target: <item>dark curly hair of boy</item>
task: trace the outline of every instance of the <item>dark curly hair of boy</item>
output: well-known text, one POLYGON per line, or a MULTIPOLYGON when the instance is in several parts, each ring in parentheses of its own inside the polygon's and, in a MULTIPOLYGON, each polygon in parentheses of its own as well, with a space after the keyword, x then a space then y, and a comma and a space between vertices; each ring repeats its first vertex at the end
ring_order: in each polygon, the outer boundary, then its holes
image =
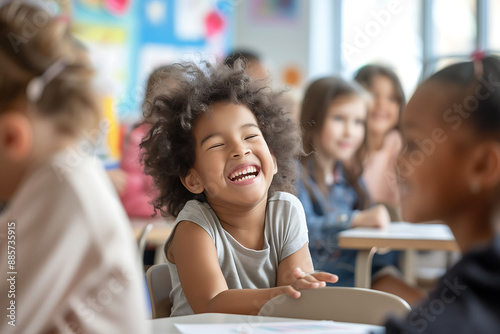
POLYGON ((156 121, 141 143, 143 154, 142 158, 146 174, 151 175, 160 193, 151 203, 164 216, 169 215, 177 216, 187 201, 194 199, 205 201, 205 197, 191 193, 181 183, 180 177, 185 177, 195 161, 195 144, 192 130, 199 116, 209 112, 212 105, 218 102, 232 103, 247 106, 255 116, 259 127, 267 144, 277 161, 278 173, 274 176, 267 196, 271 196, 275 191, 296 192, 295 185, 298 178, 298 167, 297 158, 302 154, 300 130, 288 115, 288 111, 282 106, 282 93, 273 91, 268 87, 263 87, 259 81, 253 81, 245 74, 244 63, 238 60, 233 68, 223 64, 212 64, 204 61, 200 66, 191 62, 171 65, 178 69, 169 80, 175 80, 176 84, 174 88, 163 94, 155 97, 151 109, 145 111, 145 118, 153 117, 156 121))

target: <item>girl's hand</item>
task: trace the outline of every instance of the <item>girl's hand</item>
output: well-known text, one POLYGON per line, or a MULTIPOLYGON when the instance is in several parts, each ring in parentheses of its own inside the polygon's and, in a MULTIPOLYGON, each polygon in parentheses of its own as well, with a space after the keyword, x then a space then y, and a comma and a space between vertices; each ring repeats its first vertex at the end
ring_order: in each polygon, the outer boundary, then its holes
POLYGON ((295 280, 292 284, 287 286, 283 286, 284 292, 288 295, 293 298, 299 298, 301 295, 300 290, 307 289, 312 289, 321 288, 326 286, 326 282, 332 283, 336 283, 338 280, 338 276, 336 275, 325 272, 319 272, 307 273, 303 272, 300 268, 295 268, 293 271, 293 275, 295 280))
POLYGON ((374 227, 384 229, 389 225, 390 221, 390 216, 387 208, 383 205, 380 204, 373 207, 360 212, 353 217, 351 227, 374 227))

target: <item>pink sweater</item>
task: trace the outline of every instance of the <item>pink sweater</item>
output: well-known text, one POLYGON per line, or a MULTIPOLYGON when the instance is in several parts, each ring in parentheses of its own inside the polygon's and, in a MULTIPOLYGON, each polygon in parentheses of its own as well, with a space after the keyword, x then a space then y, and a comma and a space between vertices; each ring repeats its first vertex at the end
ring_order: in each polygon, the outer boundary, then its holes
POLYGON ((370 153, 367 159, 364 170, 363 176, 369 195, 374 203, 384 203, 396 206, 400 205, 399 193, 397 184, 396 171, 396 159, 402 147, 402 138, 398 130, 393 130, 387 134, 381 149, 370 153))
POLYGON ((139 145, 149 129, 149 125, 144 124, 132 130, 127 141, 124 143, 122 159, 120 166, 122 170, 126 172, 127 176, 127 182, 124 191, 120 197, 124 207, 129 217, 133 217, 150 218, 154 212, 154 208, 149 202, 157 195, 157 191, 155 187, 151 176, 145 175, 143 167, 140 162, 140 149, 139 145))

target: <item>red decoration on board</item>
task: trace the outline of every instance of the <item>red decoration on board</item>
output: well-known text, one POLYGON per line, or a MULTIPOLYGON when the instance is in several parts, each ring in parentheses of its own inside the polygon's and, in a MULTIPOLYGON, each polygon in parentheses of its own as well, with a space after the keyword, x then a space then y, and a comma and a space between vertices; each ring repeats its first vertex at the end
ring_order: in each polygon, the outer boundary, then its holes
POLYGON ((130 0, 106 0, 105 2, 105 6, 108 11, 113 14, 117 15, 121 15, 125 14, 128 10, 130 4, 130 0))
POLYGON ((206 32, 207 37, 211 37, 220 33, 223 31, 225 25, 224 18, 216 11, 212 11, 206 16, 205 20, 205 24, 206 32))

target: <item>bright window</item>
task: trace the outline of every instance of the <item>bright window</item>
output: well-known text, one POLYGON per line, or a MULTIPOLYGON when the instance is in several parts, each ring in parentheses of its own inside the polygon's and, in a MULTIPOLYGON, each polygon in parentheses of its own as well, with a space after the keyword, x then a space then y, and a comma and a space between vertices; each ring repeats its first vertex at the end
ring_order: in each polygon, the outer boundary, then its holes
POLYGON ((371 63, 387 65, 395 70, 402 82, 407 98, 411 95, 419 80, 422 64, 421 54, 422 42, 420 30, 421 2, 417 1, 372 0, 362 2, 356 1, 344 1, 342 16, 342 46, 343 68, 342 73, 344 77, 351 78, 361 66, 371 63))

